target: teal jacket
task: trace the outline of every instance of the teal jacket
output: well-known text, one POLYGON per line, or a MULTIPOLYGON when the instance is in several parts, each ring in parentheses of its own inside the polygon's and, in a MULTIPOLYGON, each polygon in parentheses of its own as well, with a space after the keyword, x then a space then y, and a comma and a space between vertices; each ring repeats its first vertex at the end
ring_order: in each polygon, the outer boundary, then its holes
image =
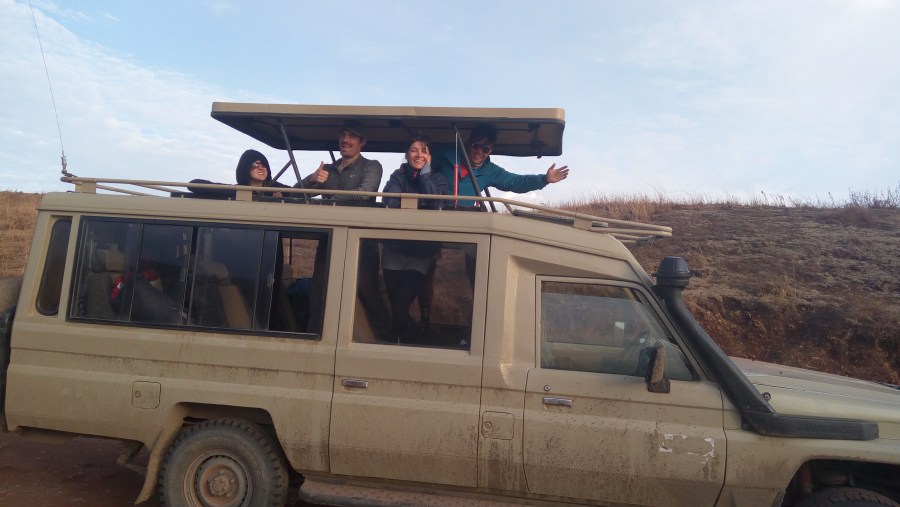
MULTIPOLYGON (((488 156, 483 164, 474 171, 476 181, 480 189, 491 187, 504 191, 509 191, 517 193, 524 193, 544 188, 547 184, 545 174, 523 175, 512 173, 493 163, 488 156)), ((444 175, 449 184, 449 194, 453 194, 454 186, 454 166, 456 154, 453 146, 439 146, 432 149, 432 170, 444 175)), ((463 176, 464 168, 463 156, 460 154, 459 166, 461 171, 458 183, 458 195, 472 196, 476 195, 468 176, 463 176)), ((459 205, 475 205, 474 201, 460 201, 459 205)))

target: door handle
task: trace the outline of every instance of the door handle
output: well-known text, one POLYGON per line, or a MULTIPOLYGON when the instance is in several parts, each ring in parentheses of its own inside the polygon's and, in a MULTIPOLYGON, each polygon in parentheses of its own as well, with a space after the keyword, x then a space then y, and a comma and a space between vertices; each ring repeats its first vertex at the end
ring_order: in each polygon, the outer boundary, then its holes
POLYGON ((342 379, 341 384, 343 387, 362 388, 368 388, 368 381, 364 380, 352 379, 342 379))
POLYGON ((546 405, 572 407, 573 403, 571 399, 552 397, 543 397, 543 404, 546 405))

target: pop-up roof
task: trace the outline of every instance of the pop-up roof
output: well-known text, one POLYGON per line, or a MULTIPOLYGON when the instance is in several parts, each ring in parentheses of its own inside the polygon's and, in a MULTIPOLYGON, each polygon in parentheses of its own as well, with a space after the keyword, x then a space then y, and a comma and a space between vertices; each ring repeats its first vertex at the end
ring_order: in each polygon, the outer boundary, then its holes
POLYGON ((511 156, 559 156, 562 152, 562 138, 565 122, 563 109, 549 108, 464 108, 440 107, 351 106, 233 103, 215 102, 212 106, 212 117, 274 148, 311 151, 335 151, 339 127, 347 119, 359 120, 367 129, 367 142, 363 151, 401 153, 405 151, 407 141, 412 135, 422 134, 437 144, 454 144, 456 126, 465 142, 471 129, 479 123, 488 123, 498 131, 498 140, 491 154, 511 156))

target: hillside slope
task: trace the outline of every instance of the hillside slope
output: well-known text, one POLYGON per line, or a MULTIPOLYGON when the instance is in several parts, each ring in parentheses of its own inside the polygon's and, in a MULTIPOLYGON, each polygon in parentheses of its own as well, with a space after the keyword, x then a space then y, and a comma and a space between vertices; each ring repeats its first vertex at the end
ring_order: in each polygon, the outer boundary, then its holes
POLYGON ((900 382, 900 260, 900 210, 850 207, 822 209, 749 206, 701 205, 672 207, 653 216, 653 222, 674 227, 674 237, 632 247, 633 253, 649 273, 653 273, 664 255, 684 256, 695 276, 684 295, 697 320, 728 354, 896 384, 900 382))

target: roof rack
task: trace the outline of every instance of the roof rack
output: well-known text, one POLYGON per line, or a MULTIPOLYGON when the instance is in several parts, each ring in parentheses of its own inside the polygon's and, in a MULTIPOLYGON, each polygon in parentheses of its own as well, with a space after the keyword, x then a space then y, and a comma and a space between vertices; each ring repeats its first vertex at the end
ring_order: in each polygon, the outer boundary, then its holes
MULTIPOLYGON (((60 180, 74 185, 77 193, 96 194, 98 190, 136 196, 209 198, 192 193, 190 189, 217 189, 229 194, 227 200, 277 202, 302 204, 309 203, 332 205, 342 205, 340 201, 317 200, 309 199, 310 195, 351 195, 378 198, 392 197, 401 199, 401 209, 418 209, 418 199, 439 199, 454 203, 461 201, 478 201, 495 202, 505 205, 510 215, 525 219, 544 221, 587 231, 607 234, 624 243, 642 243, 658 237, 672 237, 672 227, 602 217, 504 198, 494 197, 451 195, 438 195, 310 189, 286 187, 254 187, 242 185, 199 183, 64 176, 60 180), (280 192, 283 198, 264 197, 259 192, 280 192)), ((383 206, 376 201, 373 206, 383 206)))

